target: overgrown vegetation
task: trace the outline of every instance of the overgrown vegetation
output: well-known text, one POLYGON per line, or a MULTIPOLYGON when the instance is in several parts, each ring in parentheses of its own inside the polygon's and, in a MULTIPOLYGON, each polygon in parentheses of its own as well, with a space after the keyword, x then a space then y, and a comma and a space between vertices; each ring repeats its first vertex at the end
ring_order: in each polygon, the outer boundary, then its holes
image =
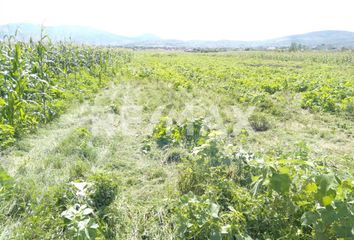
POLYGON ((230 145, 225 148, 225 142, 212 136, 202 145, 194 149, 181 167, 179 185, 182 195, 180 205, 176 209, 179 228, 178 233, 181 238, 208 239, 231 239, 235 237, 242 239, 250 238, 255 239, 263 238, 312 239, 323 239, 344 238, 349 239, 353 237, 352 228, 354 222, 353 207, 353 182, 350 176, 340 174, 312 163, 301 160, 285 159, 281 160, 257 158, 252 154, 239 150, 234 146, 230 145))
POLYGON ((1 146, 4 147, 13 143, 14 138, 34 130, 38 124, 48 122, 60 115, 67 106, 73 100, 79 100, 88 99, 101 88, 106 85, 107 81, 116 74, 122 64, 129 62, 130 58, 128 52, 118 51, 113 49, 97 48, 86 46, 80 46, 68 43, 52 43, 44 34, 39 42, 30 41, 29 43, 14 41, 13 37, 9 36, 0 42, 0 134, 1 146))
MULTIPOLYGON (((302 142, 299 158, 274 159, 257 157, 252 153, 247 152, 232 144, 226 144, 226 140, 218 131, 212 131, 206 136, 201 133, 202 126, 198 125, 189 134, 194 137, 194 146, 179 166, 179 178, 178 185, 181 195, 180 202, 174 210, 177 217, 177 235, 183 239, 265 239, 269 238, 306 239, 329 239, 340 238, 349 239, 353 237, 354 216, 353 211, 353 192, 354 188, 352 176, 347 174, 342 174, 330 168, 317 165, 316 163, 307 161, 306 154, 301 153, 306 150, 302 142)), ((163 141, 167 145, 173 146, 182 139, 176 137, 176 127, 166 128, 164 119, 157 126, 158 132, 166 136, 170 135, 169 141, 163 141)), ((154 134, 155 141, 158 145, 162 136, 154 134)), ((193 128, 195 122, 186 124, 193 128)), ((259 123, 257 125, 256 131, 260 131, 259 123)))
POLYGON ((148 51, 129 52, 112 49, 80 46, 64 43, 55 44, 43 39, 39 42, 21 43, 8 40, 1 43, 0 79, 2 83, 0 104, 1 122, 0 143, 2 147, 12 145, 17 137, 22 136, 12 148, 3 154, 0 172, 0 238, 11 239, 353 239, 354 235, 353 120, 353 76, 352 52, 251 52, 194 54, 188 53, 148 51), (130 131, 125 132, 121 122, 130 117, 135 121, 126 123, 130 131), (68 108, 73 100, 79 100, 80 107, 68 108), (63 115, 48 125, 43 124, 63 115), (37 133, 23 134, 37 129, 37 133), (137 114, 126 110, 137 109, 137 114), (16 103, 11 108, 12 98, 16 103))

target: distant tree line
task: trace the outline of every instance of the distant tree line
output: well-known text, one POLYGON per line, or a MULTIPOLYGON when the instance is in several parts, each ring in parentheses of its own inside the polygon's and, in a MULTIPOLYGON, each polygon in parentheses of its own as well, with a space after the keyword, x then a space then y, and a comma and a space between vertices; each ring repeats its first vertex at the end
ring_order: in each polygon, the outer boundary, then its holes
POLYGON ((308 49, 306 48, 308 47, 304 45, 299 43, 293 42, 292 42, 289 48, 289 51, 292 52, 300 51, 308 49))

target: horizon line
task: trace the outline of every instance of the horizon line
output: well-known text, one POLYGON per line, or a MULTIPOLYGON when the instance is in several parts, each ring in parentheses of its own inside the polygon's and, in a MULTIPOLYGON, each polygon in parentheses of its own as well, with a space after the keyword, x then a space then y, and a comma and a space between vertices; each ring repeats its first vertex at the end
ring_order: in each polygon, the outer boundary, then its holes
POLYGON ((155 33, 151 33, 147 32, 136 35, 126 35, 106 30, 100 28, 87 25, 65 24, 55 24, 49 25, 27 22, 10 22, 12 23, 0 24, 0 26, 15 25, 32 25, 40 27, 48 28, 55 27, 71 27, 84 28, 116 35, 116 36, 130 38, 135 38, 144 36, 149 35, 157 38, 160 40, 181 41, 186 42, 200 41, 215 42, 226 41, 249 42, 253 42, 273 40, 294 36, 320 32, 341 32, 354 33, 354 31, 344 30, 340 29, 330 29, 316 30, 305 32, 279 36, 278 37, 266 38, 255 40, 226 39, 228 38, 222 39, 223 38, 217 39, 193 39, 171 38, 165 38, 155 33))

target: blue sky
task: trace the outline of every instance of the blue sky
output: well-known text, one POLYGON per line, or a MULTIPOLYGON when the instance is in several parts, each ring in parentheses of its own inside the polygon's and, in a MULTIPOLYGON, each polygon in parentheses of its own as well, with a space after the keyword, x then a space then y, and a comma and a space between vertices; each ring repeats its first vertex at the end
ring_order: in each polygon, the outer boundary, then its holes
POLYGON ((78 25, 89 26, 119 34, 131 36, 147 33, 152 33, 164 38, 171 38, 187 40, 195 39, 216 40, 224 39, 243 40, 254 40, 267 39, 287 35, 322 30, 343 30, 354 31, 354 0, 246 0, 242 1, 232 0, 98 0, 0 0, 0 24, 24 22, 35 23, 47 25, 78 25))

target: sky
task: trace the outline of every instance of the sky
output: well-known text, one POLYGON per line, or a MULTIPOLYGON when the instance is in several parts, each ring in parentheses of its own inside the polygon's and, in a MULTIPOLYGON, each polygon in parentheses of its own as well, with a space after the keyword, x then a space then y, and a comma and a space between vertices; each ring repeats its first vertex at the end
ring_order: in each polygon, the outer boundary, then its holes
POLYGON ((84 0, 0 0, 0 25, 11 23, 35 23, 47 26, 60 25, 71 25, 88 26, 126 36, 135 36, 143 34, 153 34, 166 39, 197 40, 261 40, 301 33, 324 30, 341 30, 354 31, 354 0, 348 0, 213 0, 84 0))

